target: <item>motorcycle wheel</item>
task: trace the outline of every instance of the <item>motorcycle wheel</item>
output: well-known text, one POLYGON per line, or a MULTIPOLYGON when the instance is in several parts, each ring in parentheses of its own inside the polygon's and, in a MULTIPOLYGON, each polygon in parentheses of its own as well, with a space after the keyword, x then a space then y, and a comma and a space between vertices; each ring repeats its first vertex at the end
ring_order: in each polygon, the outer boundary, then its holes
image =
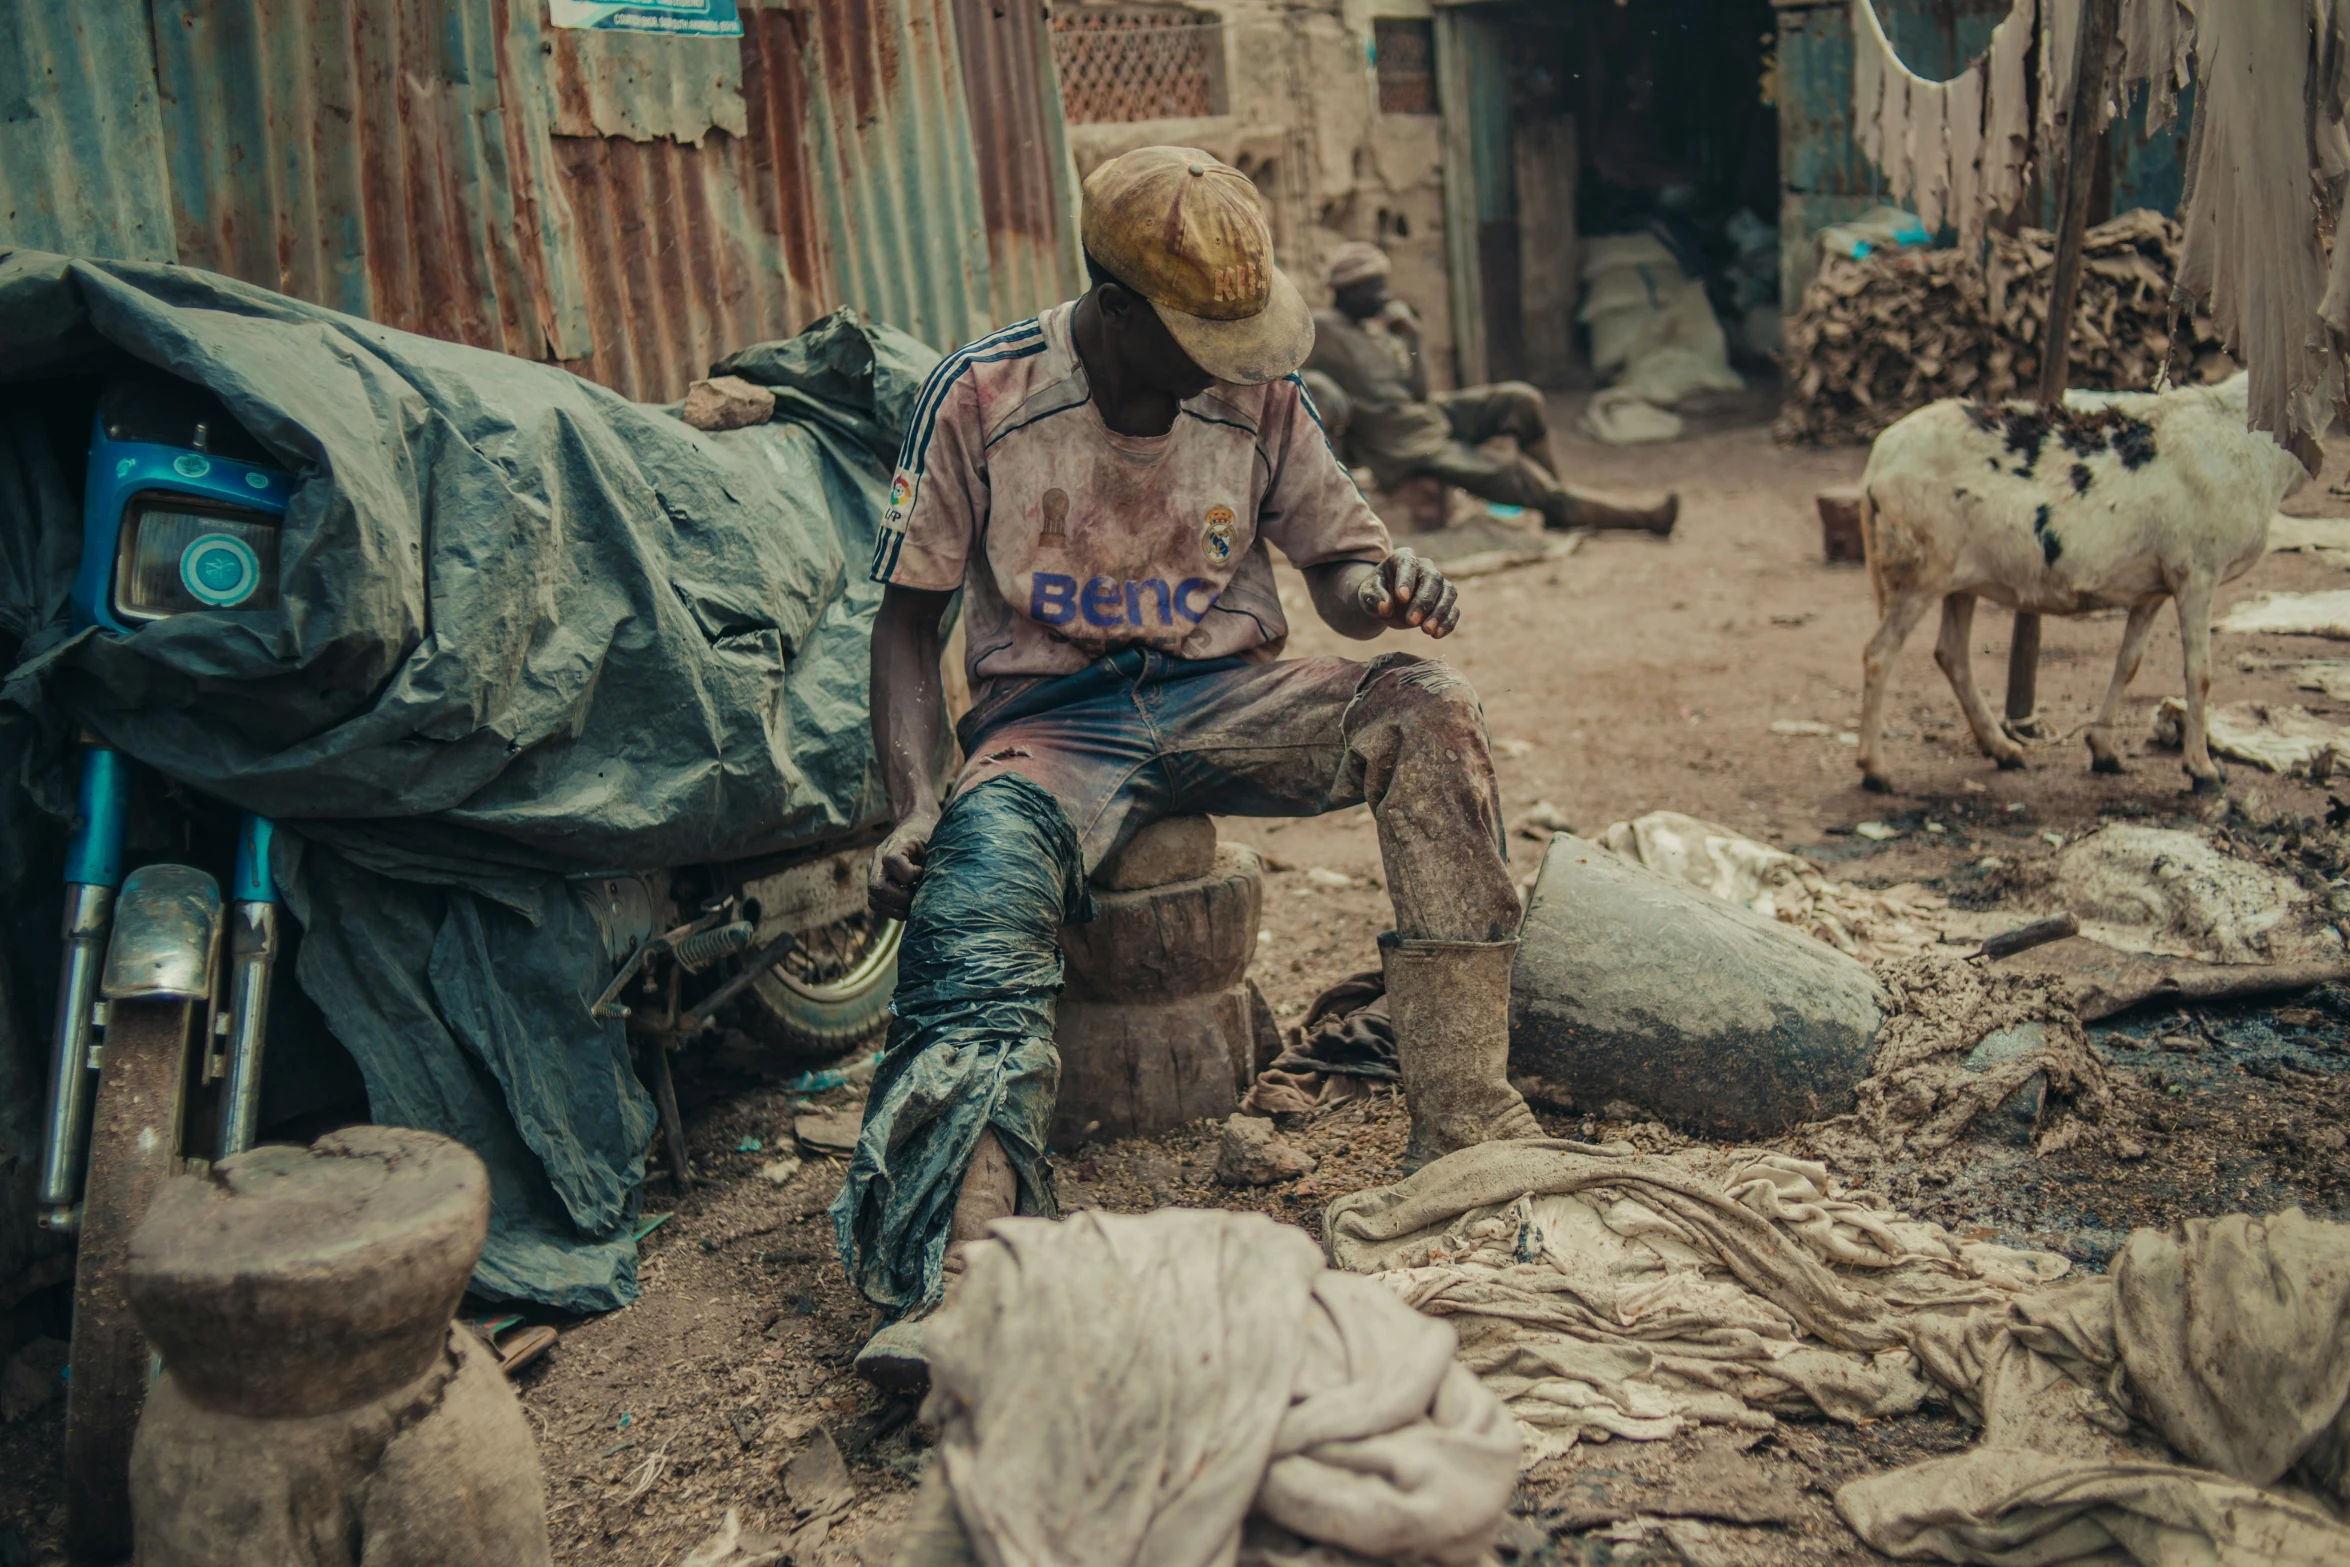
POLYGON ((799 935, 800 946, 756 981, 728 1009, 726 1021, 761 1044, 795 1058, 831 1059, 870 1043, 886 1033, 903 926, 862 912, 799 935))
POLYGON ((150 1380, 152 1354, 126 1298, 130 1237, 162 1180, 181 1171, 191 1034, 202 1009, 194 1001, 115 1002, 109 1004, 101 1074, 94 1105, 76 1268, 66 1427, 67 1544, 76 1557, 120 1556, 132 1549, 129 1472, 132 1441, 150 1380))

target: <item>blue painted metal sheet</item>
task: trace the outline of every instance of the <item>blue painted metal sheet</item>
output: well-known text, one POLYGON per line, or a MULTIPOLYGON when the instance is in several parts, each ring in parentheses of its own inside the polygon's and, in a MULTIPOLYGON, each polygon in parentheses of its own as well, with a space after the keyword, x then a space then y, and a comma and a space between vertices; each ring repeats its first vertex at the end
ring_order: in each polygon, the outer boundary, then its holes
POLYGON ((0 0, 0 235, 29 247, 146 260, 173 260, 173 237, 146 5, 53 4, 53 0, 0 0))
POLYGON ((407 329, 561 363, 638 398, 673 398, 714 359, 749 341, 788 334, 842 302, 947 348, 1075 290, 1074 190, 1038 0, 837 0, 744 4, 741 40, 604 37, 548 27, 544 0, 122 0, 96 5, 0 0, 0 243, 197 265, 407 329), (989 19, 978 60, 961 52, 957 9, 989 19), (975 145, 1007 147, 1020 157, 983 181, 975 145))

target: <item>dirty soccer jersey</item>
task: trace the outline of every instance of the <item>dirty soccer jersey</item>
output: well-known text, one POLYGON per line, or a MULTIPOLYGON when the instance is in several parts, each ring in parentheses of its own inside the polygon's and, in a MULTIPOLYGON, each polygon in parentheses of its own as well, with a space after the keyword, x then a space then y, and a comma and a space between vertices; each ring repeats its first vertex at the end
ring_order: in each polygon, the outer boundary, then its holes
POLYGON ((1117 647, 1140 646, 1188 660, 1277 657, 1289 632, 1273 578, 1268 542, 1302 567, 1342 560, 1378 561, 1390 553, 1387 532, 1336 460, 1295 376, 1255 388, 1220 383, 1181 405, 1172 430, 1159 437, 1129 437, 1108 429, 1095 406, 1070 334, 1074 304, 1064 304, 949 355, 926 383, 901 455, 871 570, 878 582, 927 591, 964 588, 968 669, 975 689, 988 681, 1072 674, 1117 647))

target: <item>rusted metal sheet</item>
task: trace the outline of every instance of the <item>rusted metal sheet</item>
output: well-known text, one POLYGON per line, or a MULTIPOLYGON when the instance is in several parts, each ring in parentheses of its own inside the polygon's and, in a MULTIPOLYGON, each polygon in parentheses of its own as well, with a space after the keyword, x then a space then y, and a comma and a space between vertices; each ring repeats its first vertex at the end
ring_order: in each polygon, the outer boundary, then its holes
POLYGON ((673 398, 717 356, 848 303, 945 348, 1064 296, 1076 278, 1070 170, 1038 0, 765 0, 745 7, 740 41, 589 35, 548 27, 542 0, 154 0, 88 7, 0 0, 0 242, 200 265, 406 329, 558 362, 641 399, 673 398), (973 56, 959 52, 958 8, 972 13, 973 56))
POLYGON ((1053 58, 1049 18, 1043 0, 955 0, 953 9, 989 243, 993 286, 1001 304, 1015 306, 1024 299, 1043 304, 1075 293, 1080 285, 1082 256, 1069 197, 1072 166, 1053 58))

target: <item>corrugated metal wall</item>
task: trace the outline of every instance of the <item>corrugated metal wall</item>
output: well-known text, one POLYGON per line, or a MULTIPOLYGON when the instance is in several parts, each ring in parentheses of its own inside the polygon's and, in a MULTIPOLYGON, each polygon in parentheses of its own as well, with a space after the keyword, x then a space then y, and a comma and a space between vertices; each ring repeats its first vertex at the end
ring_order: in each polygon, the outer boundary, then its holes
POLYGON ((409 329, 561 363, 638 398, 672 398, 714 358, 847 302, 944 348, 1075 292, 1074 186, 1043 31, 1043 0, 765 0, 746 4, 740 41, 576 33, 546 26, 543 0, 133 0, 95 6, 0 0, 0 240, 75 253, 181 260, 409 329))

